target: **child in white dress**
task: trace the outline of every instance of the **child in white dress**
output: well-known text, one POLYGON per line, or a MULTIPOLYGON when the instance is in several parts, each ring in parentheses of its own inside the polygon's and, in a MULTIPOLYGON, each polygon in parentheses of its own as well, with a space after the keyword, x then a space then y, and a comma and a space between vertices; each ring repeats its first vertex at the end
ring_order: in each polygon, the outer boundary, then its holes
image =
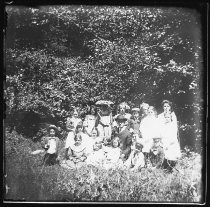
POLYGON ((110 147, 104 147, 105 155, 105 161, 103 165, 106 169, 118 167, 121 163, 120 162, 120 157, 121 151, 119 147, 120 142, 119 137, 114 137, 116 138, 113 138, 112 142, 112 146, 110 147))
POLYGON ((81 134, 76 134, 74 138, 75 141, 73 145, 71 145, 68 149, 68 155, 64 161, 62 162, 61 166, 72 169, 79 168, 85 165, 85 160, 87 159, 86 152, 86 147, 83 143, 81 134))
POLYGON ((105 154, 101 143, 97 143, 97 142, 93 145, 93 149, 92 153, 90 153, 87 157, 86 164, 95 166, 99 166, 102 167, 103 165, 103 163, 105 159, 105 154))
POLYGON ((46 151, 46 155, 45 153, 43 163, 45 165, 52 165, 56 164, 58 155, 58 150, 60 143, 60 141, 58 137, 56 135, 55 137, 57 128, 55 125, 50 125, 49 128, 49 136, 44 138, 43 137, 42 143, 43 147, 46 151))

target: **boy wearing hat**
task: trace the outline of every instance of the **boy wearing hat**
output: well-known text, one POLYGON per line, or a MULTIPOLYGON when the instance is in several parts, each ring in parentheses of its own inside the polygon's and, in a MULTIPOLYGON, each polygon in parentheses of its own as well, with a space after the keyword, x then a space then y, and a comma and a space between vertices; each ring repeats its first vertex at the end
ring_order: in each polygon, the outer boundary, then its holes
POLYGON ((49 131, 49 136, 44 138, 44 140, 42 142, 43 146, 46 151, 46 155, 45 153, 43 163, 45 165, 52 165, 56 164, 57 159, 58 155, 58 150, 60 143, 59 139, 56 135, 57 127, 54 125, 50 125, 48 129, 49 131))
POLYGON ((118 117, 116 119, 118 126, 118 136, 120 140, 121 157, 121 158, 123 161, 127 160, 129 155, 130 155, 131 149, 132 139, 132 135, 130 131, 128 126, 126 126, 127 118, 126 118, 122 115, 118 115, 118 117))
POLYGON ((145 161, 144 154, 142 152, 143 145, 138 142, 135 142, 132 144, 132 148, 131 153, 129 157, 126 161, 124 165, 126 167, 132 171, 134 171, 139 170, 145 166, 145 161))
POLYGON ((150 150, 149 156, 151 164, 152 164, 152 167, 156 168, 160 168, 162 166, 164 159, 164 152, 163 148, 162 139, 159 137, 155 137, 157 138, 153 138, 153 144, 150 150))

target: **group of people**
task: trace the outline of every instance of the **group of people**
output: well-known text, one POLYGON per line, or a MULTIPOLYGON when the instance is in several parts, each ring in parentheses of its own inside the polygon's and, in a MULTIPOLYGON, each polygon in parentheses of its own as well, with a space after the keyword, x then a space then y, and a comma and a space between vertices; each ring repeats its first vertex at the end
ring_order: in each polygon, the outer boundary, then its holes
MULTIPOLYGON (((162 101, 163 112, 158 115, 155 107, 143 102, 139 107, 132 108, 131 111, 127 103, 124 102, 118 105, 118 112, 114 117, 112 114, 111 106, 105 102, 96 107, 92 107, 90 113, 82 120, 79 116, 78 110, 74 109, 71 117, 67 118, 66 125, 68 132, 65 142, 65 151, 63 159, 59 162, 61 166, 70 169, 79 168, 84 165, 93 165, 103 167, 107 169, 116 167, 129 169, 130 170, 140 170, 145 167, 152 168, 164 168, 171 173, 177 161, 181 157, 180 144, 178 138, 178 132, 177 119, 175 113, 172 108, 172 103, 167 100, 162 101), (129 109, 132 113, 127 113, 129 109)), ((46 152, 43 163, 51 165, 57 162, 59 145, 59 138, 55 136, 57 128, 54 124, 49 127, 49 136, 44 139, 43 146, 45 148, 46 152)))

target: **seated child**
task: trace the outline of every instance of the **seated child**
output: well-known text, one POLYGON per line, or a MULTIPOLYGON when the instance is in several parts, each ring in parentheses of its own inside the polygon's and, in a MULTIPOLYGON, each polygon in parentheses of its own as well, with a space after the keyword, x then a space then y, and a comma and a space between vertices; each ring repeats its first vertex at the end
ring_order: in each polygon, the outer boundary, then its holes
POLYGON ((103 149, 102 147, 102 143, 100 143, 96 142, 93 146, 93 150, 91 154, 88 155, 86 162, 86 164, 91 165, 98 166, 102 166, 105 158, 105 154, 103 149))
POLYGON ((120 155, 121 151, 119 147, 119 143, 120 143, 119 137, 115 137, 114 139, 113 137, 112 143, 112 147, 104 147, 105 155, 106 158, 103 166, 107 169, 110 168, 119 166, 120 165, 119 161, 120 163, 120 155))
POLYGON ((130 154, 127 160, 125 161, 124 166, 129 169, 133 170, 137 170, 144 167, 145 165, 145 160, 143 152, 142 154, 143 142, 142 144, 141 140, 138 135, 138 131, 135 131, 132 137, 131 153, 130 154))
POLYGON ((97 143, 102 143, 103 141, 103 137, 99 137, 98 135, 99 135, 97 128, 94 128, 92 131, 91 135, 86 143, 86 150, 87 154, 89 154, 93 152, 93 147, 97 141, 97 143))
POLYGON ((56 164, 58 155, 58 150, 60 143, 59 139, 60 138, 56 137, 56 133, 57 127, 54 125, 50 125, 49 128, 49 136, 44 138, 42 141, 43 148, 46 150, 46 154, 44 156, 43 164, 46 165, 52 165, 56 164))
POLYGON ((75 143, 69 147, 68 151, 68 155, 62 164, 63 167, 70 168, 78 168, 84 165, 85 165, 85 160, 87 159, 86 154, 86 150, 85 152, 86 147, 85 146, 82 142, 82 138, 81 134, 76 134, 75 137, 75 143))
POLYGON ((161 141, 161 138, 153 138, 153 144, 150 150, 149 156, 151 164, 153 168, 160 168, 162 166, 164 159, 164 152, 163 145, 161 141))

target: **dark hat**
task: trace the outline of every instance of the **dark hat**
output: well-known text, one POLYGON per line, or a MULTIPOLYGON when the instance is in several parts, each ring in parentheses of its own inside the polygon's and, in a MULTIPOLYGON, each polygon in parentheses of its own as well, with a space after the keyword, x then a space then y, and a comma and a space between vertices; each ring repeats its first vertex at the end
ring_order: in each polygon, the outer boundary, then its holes
POLYGON ((143 145, 137 142, 135 146, 136 150, 141 150, 143 147, 143 145))
POLYGON ((118 121, 126 121, 128 119, 126 117, 122 115, 118 115, 115 120, 118 121))

